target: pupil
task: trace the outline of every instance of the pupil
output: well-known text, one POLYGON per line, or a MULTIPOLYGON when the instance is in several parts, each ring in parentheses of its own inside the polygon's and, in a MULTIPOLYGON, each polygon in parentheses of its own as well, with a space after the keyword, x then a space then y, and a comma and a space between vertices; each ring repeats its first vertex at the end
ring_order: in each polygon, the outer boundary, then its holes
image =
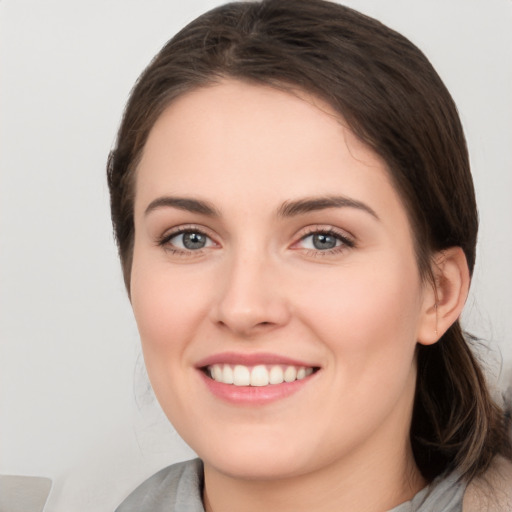
POLYGON ((331 235, 323 234, 315 234, 313 237, 313 244, 315 248, 320 250, 331 249, 336 247, 336 238, 331 235))
POLYGON ((192 250, 196 249, 200 249, 204 247, 206 243, 206 237, 200 233, 196 233, 190 232, 192 233, 185 233, 183 236, 183 244, 185 248, 192 250))

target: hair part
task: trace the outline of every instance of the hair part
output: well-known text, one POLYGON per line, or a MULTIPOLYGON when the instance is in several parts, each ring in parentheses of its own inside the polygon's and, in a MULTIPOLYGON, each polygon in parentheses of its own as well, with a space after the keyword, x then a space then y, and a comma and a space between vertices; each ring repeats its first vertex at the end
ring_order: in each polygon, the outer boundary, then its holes
MULTIPOLYGON (((432 257, 435 252, 457 245, 463 249, 471 274, 474 268, 478 223, 478 216, 465 139, 456 107, 448 91, 428 60, 419 49, 404 37, 375 20, 344 6, 321 0, 266 0, 226 4, 210 11, 190 23, 167 43, 142 74, 131 93, 118 134, 116 145, 109 157, 107 167, 112 219, 126 286, 129 293, 135 231, 133 218, 136 170, 152 127, 167 106, 182 94, 229 78, 268 85, 286 90, 301 89, 322 99, 336 110, 356 135, 386 161, 392 180, 406 208, 412 227, 419 270, 423 279, 432 281, 432 257)), ((423 475, 430 480, 447 469, 457 469, 466 480, 483 473, 498 452, 512 458, 512 449, 506 431, 505 416, 490 396, 483 373, 457 321, 435 345, 417 347, 418 376, 411 430, 411 442, 416 462, 423 475)))

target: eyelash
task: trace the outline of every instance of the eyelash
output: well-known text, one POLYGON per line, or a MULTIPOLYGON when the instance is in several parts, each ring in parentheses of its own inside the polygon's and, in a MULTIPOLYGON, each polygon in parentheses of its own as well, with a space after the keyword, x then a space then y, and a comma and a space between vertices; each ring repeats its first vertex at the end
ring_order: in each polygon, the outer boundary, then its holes
POLYGON ((339 254, 356 246, 354 239, 343 232, 343 233, 331 227, 327 228, 318 226, 307 228, 307 232, 293 245, 295 245, 315 235, 333 236, 336 240, 341 242, 341 244, 330 249, 323 250, 317 249, 305 249, 307 256, 319 256, 319 257, 339 254))
POLYGON ((193 225, 187 225, 176 229, 175 231, 165 233, 164 235, 157 240, 157 245, 164 248, 164 249, 172 254, 183 256, 188 256, 192 254, 199 255, 203 253, 204 247, 196 250, 176 248, 169 243, 172 239, 185 234, 197 234, 206 237, 209 241, 213 241, 212 237, 203 229, 193 225))
MULTIPOLYGON (((300 237, 298 241, 294 243, 292 247, 315 235, 320 235, 331 236, 342 243, 332 248, 323 250, 319 249, 305 249, 306 256, 325 256, 338 254, 348 249, 356 247, 354 239, 346 234, 332 228, 328 228, 317 226, 308 227, 306 233, 300 237)), ((174 238, 188 233, 201 235, 207 238, 211 242, 215 243, 212 237, 203 229, 199 227, 191 225, 187 225, 176 229, 177 230, 165 234, 157 240, 157 245, 163 248, 172 254, 184 256, 188 256, 192 254, 199 255, 203 253, 205 248, 201 248, 196 250, 178 248, 171 245, 170 241, 174 238)))

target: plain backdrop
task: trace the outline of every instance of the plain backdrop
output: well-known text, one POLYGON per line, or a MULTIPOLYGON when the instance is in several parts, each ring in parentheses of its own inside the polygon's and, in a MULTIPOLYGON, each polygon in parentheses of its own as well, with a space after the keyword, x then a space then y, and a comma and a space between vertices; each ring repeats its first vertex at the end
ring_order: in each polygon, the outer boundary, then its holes
MULTIPOLYGON (((141 358, 138 337, 124 289, 111 232, 104 166, 125 102, 135 79, 158 49, 187 22, 220 2, 207 0, 0 0, 0 380, 0 474, 46 475, 55 481, 46 512, 111 512, 134 486, 159 468, 192 455, 166 421, 148 389, 141 358)), ((512 364, 512 99, 512 2, 508 0, 350 0, 345 3, 377 18, 406 35, 428 55, 455 98, 467 134, 480 209, 481 227, 477 267, 464 323, 485 340, 483 355, 503 387, 502 356, 506 368, 512 364)))

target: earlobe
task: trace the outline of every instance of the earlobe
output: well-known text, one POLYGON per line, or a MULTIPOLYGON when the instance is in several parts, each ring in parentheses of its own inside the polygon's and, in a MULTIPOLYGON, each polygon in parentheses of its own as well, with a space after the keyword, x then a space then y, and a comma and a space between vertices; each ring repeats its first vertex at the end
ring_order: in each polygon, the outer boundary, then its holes
POLYGON ((418 334, 418 342, 424 345, 429 345, 437 342, 448 329, 460 316, 468 295, 470 283, 470 275, 465 255, 461 247, 454 247, 438 252, 433 259, 432 272, 435 282, 426 284, 426 291, 423 304, 423 315, 418 334))

